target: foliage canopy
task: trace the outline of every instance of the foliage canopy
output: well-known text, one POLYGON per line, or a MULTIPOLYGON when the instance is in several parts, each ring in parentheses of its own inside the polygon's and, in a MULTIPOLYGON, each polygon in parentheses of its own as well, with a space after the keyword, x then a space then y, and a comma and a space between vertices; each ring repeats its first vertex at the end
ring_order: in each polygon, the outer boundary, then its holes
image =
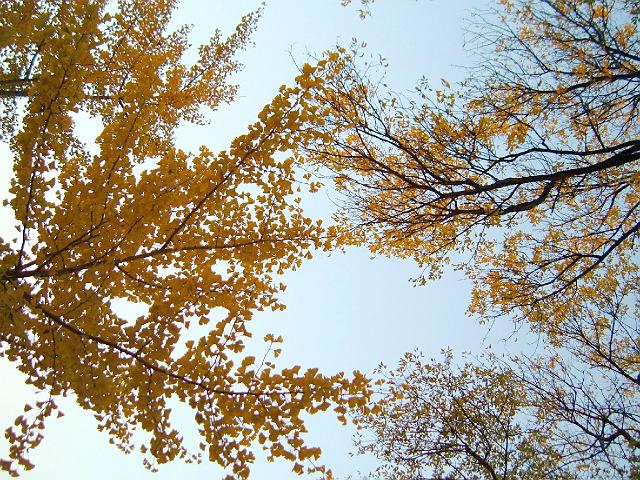
POLYGON ((544 346, 533 355, 520 355, 507 361, 491 355, 458 371, 447 360, 426 365, 412 356, 391 373, 381 411, 356 415, 360 423, 374 431, 376 440, 366 448, 394 466, 387 474, 396 479, 402 470, 408 478, 429 467, 444 477, 519 478, 580 477, 632 475, 640 439, 639 379, 638 238, 640 227, 640 126, 638 108, 640 101, 640 7, 637 0, 503 0, 494 12, 477 13, 470 26, 470 43, 482 56, 467 81, 456 90, 446 83, 436 91, 423 79, 415 95, 398 95, 389 90, 374 63, 363 63, 360 50, 329 52, 314 72, 318 85, 313 94, 323 122, 308 127, 322 132, 298 148, 310 164, 332 177, 346 199, 340 221, 351 233, 353 242, 367 244, 373 252, 416 260, 421 267, 420 284, 440 275, 451 261, 474 281, 470 312, 485 321, 499 317, 511 319, 538 335, 544 346), (511 407, 514 423, 496 433, 496 408, 511 407), (522 418, 534 419, 549 435, 526 446, 535 432, 522 418), (480 417, 466 417, 454 408, 456 400, 465 403, 460 412, 483 411, 480 417), (464 392, 494 385, 478 398, 464 392), (486 444, 475 444, 474 428, 486 444), (415 429, 407 427, 413 417, 415 429))
MULTIPOLYGON (((171 403, 178 401, 192 409, 206 458, 223 466, 236 478, 248 477, 253 445, 258 441, 270 456, 292 460, 294 472, 325 470, 314 464, 321 450, 305 445, 303 415, 333 408, 342 414, 345 403, 363 403, 368 393, 367 380, 358 373, 351 379, 296 367, 279 370, 268 355, 261 362, 243 352, 250 333, 247 325, 256 310, 283 308, 275 294, 284 287, 273 276, 298 265, 315 248, 330 247, 332 234, 304 215, 294 199, 298 184, 292 161, 276 153, 290 150, 302 118, 304 91, 278 96, 227 150, 216 153, 203 146, 194 154, 176 148, 174 134, 180 122, 202 122, 203 108, 214 109, 232 100, 237 88, 226 81, 238 68, 233 55, 246 45, 260 13, 246 15, 227 39, 218 31, 198 50, 197 62, 187 65, 188 27, 169 30, 174 1, 70 1, 18 0, 0 3, 0 101, 2 138, 9 143, 14 157, 10 204, 18 225, 18 236, 0 241, 0 356, 10 360, 44 396, 26 408, 6 434, 12 447, 1 468, 16 475, 16 467, 32 468, 28 452, 41 442, 45 419, 56 411, 56 397, 73 393, 79 405, 95 414, 98 424, 125 453, 133 450, 133 432, 138 428, 150 434, 140 446, 149 467, 178 458, 200 461, 201 455, 187 450, 181 433, 171 426, 171 403), (76 121, 89 116, 102 123, 92 150, 78 138, 76 121), (148 312, 130 322, 121 317, 113 303, 119 299, 148 305, 148 312), (194 325, 211 325, 201 338, 189 338, 194 325)), ((264 343, 269 349, 281 340, 268 334, 264 343)))
MULTIPOLYGON (((134 430, 149 431, 149 440, 140 446, 150 467, 174 459, 201 460, 183 445, 182 434, 171 426, 170 403, 178 401, 192 408, 202 442, 199 449, 239 478, 247 478, 256 441, 272 456, 292 460, 294 472, 326 472, 313 464, 320 451, 304 444, 302 415, 332 408, 341 416, 351 407, 360 426, 375 432, 375 442, 360 445, 386 461, 381 473, 394 478, 412 478, 427 471, 442 478, 582 478, 637 475, 637 451, 640 446, 638 284, 637 244, 640 227, 639 123, 640 85, 640 6, 637 0, 502 0, 500 10, 475 17, 470 41, 481 48, 482 61, 462 87, 434 90, 423 80, 412 98, 391 93, 371 68, 359 66, 358 53, 337 49, 313 65, 304 65, 295 87, 284 88, 228 150, 185 152, 176 147, 174 135, 179 122, 201 122, 203 108, 214 109, 232 100, 236 89, 226 81, 237 68, 233 55, 247 43, 259 14, 245 16, 229 39, 216 32, 193 65, 185 63, 188 29, 167 30, 175 2, 120 1, 115 9, 106 2, 23 0, 0 5, 0 133, 15 155, 10 205, 18 224, 18 237, 0 242, 0 355, 12 361, 44 395, 6 432, 12 447, 2 469, 31 468, 27 453, 41 441, 45 419, 56 411, 55 397, 72 393, 123 451, 132 451, 134 430), (417 260, 423 270, 419 282, 438 276, 451 261, 475 282, 470 311, 485 320, 503 316, 521 322, 543 341, 539 351, 506 359, 490 353, 457 369, 449 352, 442 361, 427 361, 409 353, 394 372, 381 367, 381 401, 369 404, 369 383, 361 374, 328 376, 294 367, 278 371, 271 358, 258 361, 244 352, 254 311, 279 308, 277 274, 300 265, 313 248, 329 248, 344 241, 368 245, 373 252, 417 260), (296 202, 296 160, 329 172, 346 200, 339 233, 307 218, 296 202), (95 149, 81 143, 75 124, 85 114, 102 122, 95 149), (150 307, 133 322, 122 319, 114 305, 118 298, 150 307), (188 338, 194 323, 212 326, 204 337, 188 338)), ((272 346, 281 340, 269 334, 264 341, 272 346)))

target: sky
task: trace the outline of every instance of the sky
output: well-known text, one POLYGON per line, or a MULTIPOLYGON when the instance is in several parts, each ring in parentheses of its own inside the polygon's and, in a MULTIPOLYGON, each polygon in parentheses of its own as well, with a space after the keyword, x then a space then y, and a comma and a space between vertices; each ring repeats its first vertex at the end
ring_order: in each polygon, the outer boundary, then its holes
MULTIPOLYGON (((281 297, 287 308, 283 313, 258 312, 251 327, 255 338, 262 338, 261 332, 272 332, 285 338, 278 366, 318 367, 324 374, 356 370, 369 373, 381 362, 393 367, 404 353, 418 348, 428 356, 437 356, 442 349, 450 347, 457 351, 478 351, 488 343, 486 330, 464 314, 469 301, 469 283, 457 272, 446 272, 442 279, 417 288, 408 280, 419 273, 414 262, 372 257, 365 249, 349 249, 346 253, 320 254, 297 270, 283 276, 288 288, 281 297)), ((459 66, 473 63, 472 48, 463 47, 463 19, 470 16, 472 8, 486 5, 485 0, 377 0, 368 18, 362 21, 357 14, 358 4, 342 7, 339 0, 267 0, 254 40, 254 45, 238 57, 245 67, 233 80, 240 85, 237 101, 210 115, 210 124, 203 126, 182 126, 176 140, 184 149, 196 149, 202 143, 214 150, 223 149, 253 121, 264 104, 274 97, 280 85, 293 82, 299 64, 306 62, 309 54, 317 54, 338 44, 348 45, 354 37, 367 44, 367 51, 387 58, 389 84, 396 91, 410 90, 421 76, 427 76, 435 86, 443 77, 454 82, 465 77, 465 70, 459 66)), ((178 462, 162 467, 156 475, 144 469, 140 455, 124 455, 108 443, 108 438, 96 430, 92 415, 74 405, 72 397, 59 402, 65 417, 48 423, 43 444, 31 455, 37 469, 23 475, 24 480, 89 478, 96 479, 217 479, 226 473, 212 464, 188 465, 178 462)), ((309 418, 309 444, 323 448, 322 462, 332 468, 336 477, 358 479, 376 466, 375 459, 348 455, 353 451, 351 430, 340 426, 330 414, 309 418)), ((245 0, 183 0, 176 14, 175 24, 193 24, 192 44, 204 43, 215 27, 229 34, 242 15, 259 7, 261 2, 245 0)), ((32 393, 6 360, 0 361, 0 428, 10 425, 32 393)), ((257 449, 257 460, 250 479, 297 479, 289 463, 268 463, 257 449)), ((327 189, 304 203, 310 215, 327 218, 339 198, 327 189)), ((0 195, 5 199, 10 172, 8 148, 0 144, 0 195)), ((0 225, 3 235, 10 223, 8 213, 0 211, 0 225)), ((177 425, 192 426, 187 412, 178 412, 177 425)), ((4 456, 8 444, 0 442, 0 457, 4 456)))

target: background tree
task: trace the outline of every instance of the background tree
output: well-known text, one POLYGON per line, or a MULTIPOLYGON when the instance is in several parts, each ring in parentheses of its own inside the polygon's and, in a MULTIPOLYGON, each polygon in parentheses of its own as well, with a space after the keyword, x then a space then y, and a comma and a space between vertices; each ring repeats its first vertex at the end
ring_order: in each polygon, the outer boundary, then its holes
POLYGON ((398 369, 390 371, 381 366, 378 373, 384 376, 383 398, 375 412, 355 416, 359 426, 375 434, 371 439, 364 432, 358 442, 359 452, 372 452, 384 462, 376 473, 384 478, 413 479, 521 479, 575 478, 559 468, 563 461, 562 451, 557 449, 549 432, 554 430, 553 425, 536 416, 539 412, 530 404, 527 387, 512 371, 497 364, 485 367, 469 362, 459 369, 454 366, 452 351, 443 352, 444 360, 427 362, 419 353, 408 353, 401 359, 398 369))
MULTIPOLYGON (((374 64, 363 64, 358 51, 330 51, 314 73, 318 85, 313 96, 324 121, 308 126, 323 132, 299 148, 311 164, 330 174, 346 200, 340 221, 352 233, 351 241, 366 243, 373 252, 415 259, 423 269, 420 282, 436 276, 453 260, 475 283, 470 311, 485 320, 499 315, 523 322, 551 348, 534 357, 521 356, 503 366, 532 391, 523 402, 552 426, 549 431, 566 464, 558 473, 588 477, 603 467, 608 475, 627 475, 638 445, 638 289, 637 240, 640 227, 638 162, 640 158, 638 108, 640 93, 639 5, 637 1, 582 0, 502 1, 500 10, 478 14, 471 26, 471 45, 479 51, 482 59, 458 92, 446 84, 434 92, 423 79, 415 96, 400 96, 389 91, 374 64)), ((420 459, 436 467, 444 462, 434 453, 420 459)), ((382 457, 399 462, 406 460, 400 449, 382 457)), ((374 416, 366 416, 369 425, 382 435, 384 431, 374 416)), ((445 400, 449 405, 460 392, 453 383, 445 400)), ((393 424, 397 409, 384 418, 393 424)), ((492 448, 504 449, 498 436, 492 448)), ((402 392, 398 384, 392 384, 391 392, 402 392)), ((463 449, 469 464, 478 464, 463 449)), ((490 407, 497 401, 492 397, 484 403, 490 407)), ((377 441, 388 445, 383 435, 377 441)), ((421 415, 417 407, 410 414, 421 415)))
POLYGON ((377 473, 384 478, 484 478, 488 479, 537 478, 581 479, 602 478, 636 478, 638 445, 640 440, 640 408, 637 397, 637 363, 638 313, 628 309, 629 297, 637 299, 638 280, 636 276, 626 284, 623 295, 604 292, 596 296, 600 300, 589 313, 571 317, 561 333, 564 344, 539 342, 532 353, 507 357, 488 352, 457 368, 451 351, 444 352, 444 360, 425 360, 421 355, 409 353, 401 361, 397 369, 389 371, 384 365, 378 371, 380 391, 377 406, 366 411, 355 409, 355 422, 361 429, 358 446, 361 453, 372 452, 383 462, 377 473))
MULTIPOLYGON (((5 433, 11 444, 9 457, 1 468, 16 475, 16 463, 30 469, 29 450, 40 443, 45 420, 56 411, 55 397, 74 393, 79 405, 95 413, 99 425, 125 453, 134 450, 132 434, 137 428, 150 433, 140 446, 150 467, 173 459, 200 460, 200 455, 188 451, 171 423, 171 402, 179 401, 192 408, 205 455, 238 478, 247 478, 256 440, 271 456, 292 460, 294 472, 325 470, 313 464, 321 451, 305 445, 301 435, 305 430, 302 414, 364 402, 368 392, 365 377, 323 376, 315 368, 301 373, 299 366, 278 371, 268 355, 260 362, 243 353, 253 311, 282 308, 275 295, 283 287, 272 276, 299 265, 314 247, 330 246, 332 234, 304 215, 293 197, 297 181, 292 162, 275 154, 290 148, 304 112, 300 90, 286 90, 261 112, 259 120, 217 155, 204 146, 194 154, 175 148, 174 134, 179 122, 201 122, 202 107, 215 108, 233 98, 236 89, 226 81, 238 67, 232 55, 246 45, 259 14, 247 14, 227 40, 216 31, 208 44, 200 46, 195 64, 184 64, 188 29, 167 30, 175 2, 121 1, 117 3, 72 1, 13 1, 0 4, 0 98, 3 138, 11 143, 14 171, 9 202, 18 224, 18 237, 0 242, 0 355, 12 362, 43 395, 5 433), (93 150, 76 136, 77 112, 102 122, 93 150), (113 303, 119 299, 148 305, 148 312, 130 322, 120 317, 113 303), (205 336, 193 338, 190 326, 212 324, 205 336)), ((281 341, 268 334, 267 346, 281 341)))

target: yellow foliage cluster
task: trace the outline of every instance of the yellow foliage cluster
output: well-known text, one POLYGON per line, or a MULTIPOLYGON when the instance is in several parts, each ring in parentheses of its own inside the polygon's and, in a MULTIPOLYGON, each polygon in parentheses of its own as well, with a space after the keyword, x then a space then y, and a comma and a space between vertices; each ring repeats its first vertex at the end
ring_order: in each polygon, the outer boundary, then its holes
POLYGON ((625 257, 640 228, 637 164, 640 154, 637 89, 640 68, 633 2, 591 1, 550 1, 543 4, 523 0, 503 2, 502 23, 477 37, 494 39, 478 80, 471 79, 457 92, 446 81, 440 90, 418 87, 420 100, 406 100, 384 89, 384 82, 372 77, 376 65, 359 66, 360 50, 329 52, 314 70, 313 101, 322 114, 322 122, 312 126, 321 133, 304 139, 298 150, 308 163, 330 172, 346 201, 341 219, 355 242, 365 242, 373 252, 416 260, 424 270, 418 282, 441 275, 443 267, 453 260, 476 281, 472 312, 484 315, 511 313, 542 316, 561 311, 556 307, 580 296, 576 284, 587 280, 607 257, 625 257), (584 40, 576 30, 589 32, 584 40))
POLYGON ((435 477, 504 478, 592 478, 637 475, 639 412, 638 309, 640 218, 640 100, 640 42, 637 0, 502 0, 499 8, 487 14, 478 11, 470 24, 480 61, 462 86, 433 89, 424 80, 413 93, 398 96, 384 83, 384 63, 365 59, 361 49, 329 51, 303 83, 313 89, 310 101, 322 114, 321 121, 304 126, 317 135, 303 138, 296 148, 302 160, 333 178, 344 202, 337 219, 349 234, 343 240, 367 245, 372 252, 416 261, 421 269, 418 284, 440 276, 450 264, 466 273, 474 285, 469 312, 485 323, 498 318, 511 320, 540 339, 540 356, 490 362, 512 374, 517 387, 503 384, 500 372, 468 365, 456 372, 450 360, 426 365, 411 356, 396 372, 389 372, 379 415, 371 408, 360 417, 363 427, 374 430, 376 441, 362 447, 397 468, 382 472, 386 478, 415 478, 432 469, 435 477), (544 425, 552 442, 538 434, 530 418, 544 425), (518 387, 529 393, 519 406, 518 387), (511 406, 514 413, 496 411, 511 406))
MULTIPOLYGON (((200 50, 192 66, 181 61, 188 46, 187 28, 167 31, 175 2, 121 0, 115 9, 105 1, 53 1, 23 0, 0 4, 0 57, 0 105, 9 118, 1 127, 15 158, 10 203, 20 227, 17 238, 0 242, 0 355, 10 360, 50 399, 27 410, 6 433, 11 444, 10 457, 1 468, 16 475, 16 463, 29 470, 29 451, 40 443, 45 419, 56 410, 55 397, 72 393, 80 405, 94 413, 99 425, 124 452, 133 451, 132 433, 139 428, 149 433, 150 440, 139 446, 150 468, 176 458, 199 462, 203 456, 228 469, 233 478, 248 478, 254 440, 272 456, 294 461, 294 471, 330 473, 314 463, 321 451, 305 445, 303 414, 339 408, 346 402, 362 404, 368 396, 368 382, 363 376, 323 375, 316 370, 278 369, 271 359, 261 363, 243 353, 253 313, 263 309, 283 309, 276 295, 284 287, 273 277, 297 266, 315 249, 333 246, 334 233, 304 215, 294 198, 300 187, 292 160, 281 157, 304 132, 300 126, 315 113, 304 104, 311 72, 306 66, 298 89, 284 89, 227 149, 216 154, 204 146, 197 152, 184 152, 174 145, 174 132, 180 122, 201 122, 204 108, 214 109, 233 99, 235 89, 226 80, 238 68, 233 55, 246 45, 260 13, 246 15, 226 40, 218 31, 200 50), (172 427, 169 404, 176 399, 192 408, 202 441, 199 452, 189 452, 182 443, 182 434, 172 427), (93 153, 75 135, 77 112, 93 116, 102 122, 93 153), (149 311, 131 322, 121 318, 112 306, 116 298, 148 305, 149 311), (193 323, 211 324, 206 334, 181 346, 193 323), (213 310, 225 313, 213 322, 213 310)), ((271 336, 264 339, 267 345, 282 341, 271 336)))

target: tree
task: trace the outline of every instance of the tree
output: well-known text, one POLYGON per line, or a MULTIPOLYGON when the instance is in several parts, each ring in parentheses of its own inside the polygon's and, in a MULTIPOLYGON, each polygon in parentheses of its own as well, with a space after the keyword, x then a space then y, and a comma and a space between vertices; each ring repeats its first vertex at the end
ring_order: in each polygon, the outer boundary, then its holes
POLYGON ((403 357, 397 370, 388 371, 382 366, 378 373, 384 375, 384 393, 376 411, 355 417, 357 424, 375 434, 372 440, 361 434, 358 445, 360 453, 371 452, 384 462, 377 471, 383 478, 396 479, 432 478, 436 479, 473 478, 498 480, 515 479, 562 479, 574 478, 558 468, 564 459, 547 430, 551 425, 537 416, 537 412, 529 403, 528 390, 513 372, 498 365, 482 366, 468 362, 461 369, 454 368, 452 351, 446 351, 442 362, 425 362, 419 353, 408 353, 403 357))
POLYGON ((426 79, 418 86, 423 102, 385 92, 383 81, 375 81, 372 64, 360 70, 356 55, 339 50, 317 72, 316 102, 325 115, 321 129, 325 133, 303 150, 313 162, 332 171, 338 187, 347 195, 346 224, 356 230, 373 250, 401 257, 413 257, 426 269, 425 276, 436 275, 454 252, 473 252, 472 275, 484 264, 491 272, 478 277, 473 311, 505 313, 517 308, 531 319, 563 304, 583 278, 621 255, 637 235, 636 166, 640 153, 637 116, 639 69, 637 24, 639 14, 634 2, 507 2, 503 23, 487 24, 477 37, 495 46, 458 94, 445 86, 432 102, 426 79), (509 231, 501 243, 489 235, 499 227, 509 231))
MULTIPOLYGON (((638 110, 640 99, 640 4, 631 0, 502 0, 500 10, 478 14, 470 27, 472 45, 481 55, 479 66, 470 70, 470 78, 456 91, 446 83, 435 93, 424 79, 414 95, 397 95, 389 90, 374 63, 362 64, 360 50, 329 52, 313 73, 318 84, 313 97, 323 121, 309 126, 321 132, 298 148, 309 163, 333 178, 345 201, 340 219, 354 242, 367 244, 373 252, 415 259, 423 269, 418 282, 441 275, 444 267, 452 262, 467 273, 474 285, 470 312, 486 321, 502 316, 524 324, 550 348, 536 357, 518 356, 502 366, 531 392, 524 401, 524 416, 531 409, 552 426, 549 432, 566 463, 558 473, 587 476, 595 469, 626 475, 637 454, 640 413, 637 403, 640 365, 638 353, 638 236, 640 228, 640 148, 638 110)), ((377 450, 385 458, 405 462, 402 448, 379 427, 385 420, 402 430, 394 415, 403 415, 403 403, 395 403, 386 417, 364 416, 388 450, 377 450)), ((447 409, 463 387, 454 383, 442 392, 447 409)), ((443 461, 440 450, 419 460, 437 468, 443 461)), ((482 399, 488 419, 499 397, 482 399)), ((390 396, 402 392, 400 383, 390 383, 390 396)), ((407 386, 424 392, 424 379, 407 386)), ((407 414, 421 417, 420 409, 407 406, 407 414)), ((421 446, 429 450, 435 437, 427 437, 421 446)), ((487 378, 490 367, 469 384, 487 378)), ((504 449, 498 436, 490 448, 504 449)), ((470 464, 475 464, 468 451, 460 452, 470 464)), ((447 438, 440 423, 433 431, 447 438)))
MULTIPOLYGON (((577 341, 565 349, 539 347, 535 356, 520 355, 509 359, 487 352, 457 368, 451 351, 443 352, 444 360, 426 360, 418 353, 407 353, 393 371, 382 365, 378 370, 379 399, 374 407, 353 410, 354 421, 360 430, 357 444, 359 453, 372 453, 383 462, 376 473, 386 479, 436 478, 441 479, 475 478, 491 480, 524 479, 549 479, 636 478, 638 463, 637 451, 640 434, 640 411, 637 400, 637 385, 624 377, 630 370, 616 371, 608 356, 613 348, 605 339, 590 351, 577 341), (571 355, 575 347, 581 347, 576 357, 571 355)), ((623 322, 614 331, 627 326, 623 322)))
MULTIPOLYGON (((233 55, 247 44, 260 12, 244 16, 229 39, 217 32, 198 51, 198 59, 192 66, 181 60, 188 46, 188 28, 167 29, 176 2, 120 0, 116 6, 106 2, 17 0, 0 4, 0 98, 3 138, 9 142, 14 157, 10 204, 18 225, 18 237, 0 242, 0 355, 13 363, 43 395, 5 433, 10 442, 9 459, 2 461, 2 469, 17 476, 17 465, 30 469, 29 451, 41 442, 45 419, 55 413, 57 396, 73 394, 80 406, 94 413, 100 429, 125 453, 134 450, 132 435, 136 428, 149 434, 140 446, 149 467, 178 458, 201 461, 201 454, 188 451, 171 422, 171 403, 179 402, 192 408, 202 442, 199 447, 211 461, 228 468, 235 478, 247 478, 256 440, 273 457, 291 459, 295 473, 326 471, 313 463, 321 450, 305 445, 303 415, 365 402, 369 383, 358 371, 351 380, 340 373, 329 377, 297 366, 278 370, 268 354, 261 362, 243 352, 249 333, 248 324, 255 310, 283 308, 275 294, 284 287, 273 276, 298 265, 313 249, 332 246, 333 233, 305 216, 293 198, 299 181, 292 161, 277 153, 290 150, 299 124, 308 112, 289 88, 284 90, 226 150, 215 154, 203 145, 197 153, 185 152, 175 147, 174 134, 179 122, 202 122, 202 108, 214 109, 233 99, 236 88, 226 81, 238 67, 233 55), (75 132, 79 113, 101 121, 95 149, 83 144, 75 132), (119 299, 145 304, 149 311, 131 323, 120 317, 113 303, 119 299), (212 324, 207 335, 190 339, 190 326, 212 324)), ((269 334, 264 340, 269 350, 282 339, 269 334)))

